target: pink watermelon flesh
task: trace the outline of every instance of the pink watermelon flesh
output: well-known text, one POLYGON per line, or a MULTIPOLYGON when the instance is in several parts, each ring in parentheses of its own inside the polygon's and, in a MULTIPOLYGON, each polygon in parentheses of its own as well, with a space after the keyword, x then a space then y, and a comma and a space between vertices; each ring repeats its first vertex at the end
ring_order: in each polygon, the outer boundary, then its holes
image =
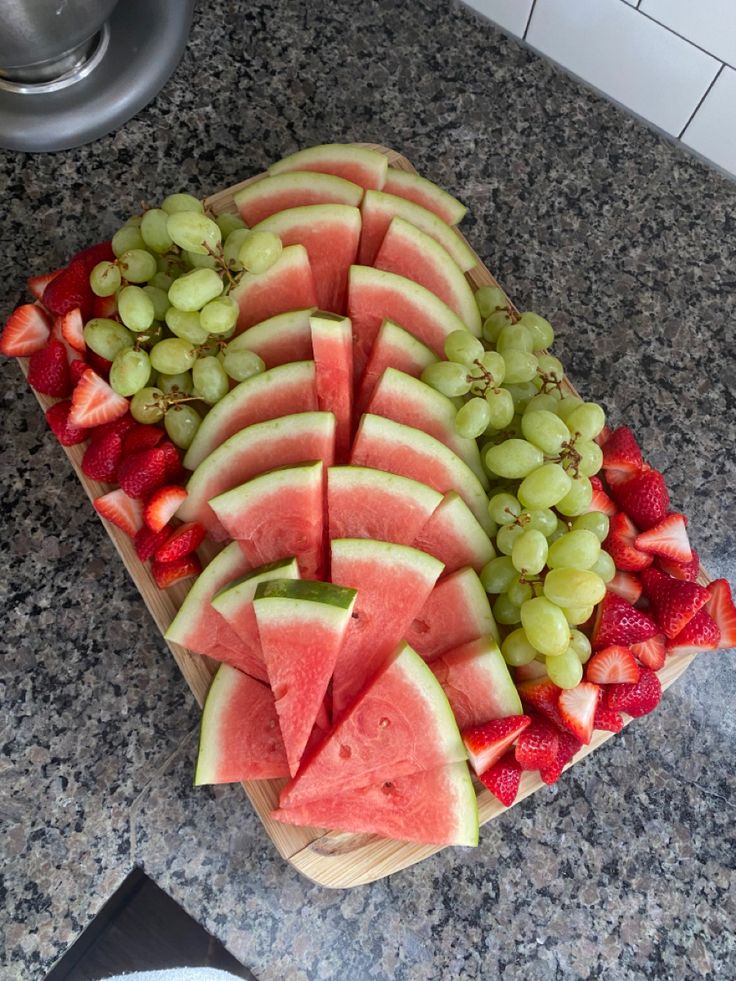
POLYGON ((231 291, 230 296, 238 302, 240 309, 236 333, 240 333, 250 327, 283 312, 318 306, 314 278, 307 251, 300 245, 294 245, 284 249, 282 255, 267 272, 256 274, 246 272, 236 287, 231 291))
POLYGON ((475 834, 471 828, 463 828, 463 820, 458 818, 458 811, 473 810, 472 787, 465 763, 454 763, 438 768, 387 780, 367 787, 349 790, 329 799, 313 800, 291 808, 274 810, 270 816, 284 823, 331 829, 355 833, 367 833, 393 839, 438 845, 471 845, 475 843, 475 834), (462 785, 470 783, 470 794, 462 785))
POLYGON ((312 358, 312 346, 309 317, 313 311, 309 309, 290 311, 276 316, 251 327, 239 335, 235 345, 235 349, 251 351, 261 357, 267 370, 286 363, 304 361, 312 358))
POLYGON ((381 190, 385 193, 389 193, 413 202, 431 211, 448 224, 455 225, 461 220, 467 210, 463 204, 427 179, 414 174, 389 167, 384 184, 381 190))
POLYGON ((327 144, 308 148, 290 155, 270 166, 268 170, 270 175, 296 171, 316 172, 334 175, 354 183, 366 189, 379 189, 383 186, 388 168, 386 156, 380 152, 347 144, 327 144))
POLYGON ((332 541, 331 558, 331 578, 334 583, 359 590, 348 633, 335 666, 332 690, 333 720, 337 719, 381 669, 409 628, 414 618, 422 608, 442 570, 441 563, 413 549, 380 541, 348 539, 332 541))
POLYGON ((334 414, 336 422, 335 455, 337 462, 346 462, 349 455, 352 431, 353 362, 352 335, 350 320, 330 314, 319 313, 311 318, 311 335, 315 367, 317 398, 320 409, 334 414))
POLYGON ((357 414, 365 412, 376 385, 387 368, 393 367, 417 379, 427 366, 437 361, 437 356, 427 347, 402 328, 386 320, 381 326, 370 352, 356 399, 357 414))
POLYGON ((444 495, 442 502, 432 514, 411 543, 414 547, 433 555, 445 564, 445 574, 449 574, 463 567, 468 566, 479 572, 495 555, 491 541, 461 497, 452 490, 444 495))
POLYGON ((518 693, 498 647, 491 637, 482 637, 449 651, 433 660, 430 666, 448 698, 460 730, 500 718, 521 714, 521 704, 518 693))
POLYGON ((329 173, 290 171, 253 182, 235 195, 235 203, 244 222, 251 228, 272 215, 285 210, 313 204, 343 204, 357 206, 363 195, 363 187, 329 173))
POLYGON ((199 754, 194 785, 232 783, 246 780, 267 779, 288 776, 289 772, 285 749, 279 728, 273 693, 269 687, 227 665, 223 665, 216 674, 207 697, 202 719, 199 754))
POLYGON ((497 633, 487 596, 477 575, 472 569, 466 568, 442 578, 433 589, 422 608, 405 634, 407 641, 425 660, 430 661, 449 650, 487 634, 497 633))

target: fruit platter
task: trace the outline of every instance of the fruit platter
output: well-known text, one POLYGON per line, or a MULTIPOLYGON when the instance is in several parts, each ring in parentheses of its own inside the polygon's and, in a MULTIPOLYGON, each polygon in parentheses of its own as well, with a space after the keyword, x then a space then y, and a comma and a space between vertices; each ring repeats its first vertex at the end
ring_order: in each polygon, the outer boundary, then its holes
POLYGON ((359 886, 406 867, 445 847, 477 845, 480 826, 547 784, 656 705, 697 654, 736 646, 736 609, 726 580, 709 581, 688 538, 687 517, 671 509, 668 488, 629 428, 577 394, 554 353, 554 328, 542 315, 517 310, 457 228, 467 209, 423 176, 399 153, 373 144, 329 144, 300 151, 203 202, 177 190, 126 222, 111 239, 76 254, 64 268, 28 280, 33 299, 9 314, 0 339, 0 352, 17 359, 203 712, 199 748, 191 769, 196 787, 240 782, 279 853, 310 879, 329 887, 359 886))

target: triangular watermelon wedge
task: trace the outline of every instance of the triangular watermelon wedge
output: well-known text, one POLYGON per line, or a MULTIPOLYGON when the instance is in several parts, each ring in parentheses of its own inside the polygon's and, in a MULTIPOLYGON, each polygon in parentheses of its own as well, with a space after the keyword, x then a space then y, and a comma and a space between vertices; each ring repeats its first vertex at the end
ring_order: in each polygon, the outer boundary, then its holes
POLYGON ((318 306, 314 277, 307 251, 301 244, 286 247, 277 261, 266 271, 258 274, 245 272, 236 286, 229 294, 238 303, 240 310, 236 333, 240 333, 250 327, 283 312, 318 306))
POLYGON ((467 207, 433 182, 415 173, 405 171, 389 166, 382 190, 386 193, 401 197, 413 202, 434 213, 449 225, 457 225, 467 213, 467 207))
POLYGON ((298 775, 282 792, 280 802, 281 808, 292 808, 314 799, 329 800, 355 788, 382 784, 413 773, 422 772, 466 759, 466 753, 447 698, 429 668, 407 644, 402 644, 388 661, 384 668, 303 765, 298 775))
POLYGON ((478 845, 477 801, 467 764, 459 762, 401 777, 396 777, 367 787, 343 791, 334 797, 309 801, 294 807, 272 811, 271 817, 283 823, 324 828, 355 833, 369 833, 392 839, 436 845, 478 845))
POLYGON ((340 716, 369 681, 378 673, 401 639, 430 594, 442 570, 442 564, 427 554, 406 546, 365 539, 338 539, 331 542, 331 578, 334 583, 358 590, 358 597, 349 630, 335 667, 332 692, 333 702, 333 720, 340 716))
POLYGON ((315 722, 321 711, 333 669, 349 625, 357 591, 326 583, 285 580, 272 580, 258 585, 253 604, 259 639, 275 700, 291 774, 295 775, 315 722))
POLYGON ((314 171, 338 176, 355 183, 364 188, 373 188, 380 189, 384 183, 388 167, 387 157, 378 151, 352 144, 326 144, 310 147, 292 154, 271 165, 267 172, 272 175, 295 171, 314 171))
POLYGON ((358 206, 365 190, 355 183, 333 175, 306 171, 291 171, 254 180, 234 195, 234 200, 243 221, 251 228, 263 220, 279 212, 297 207, 318 204, 338 204, 358 206))
POLYGON ((333 413, 336 421, 335 456, 338 462, 345 462, 349 454, 352 431, 353 369, 352 329, 349 319, 327 312, 319 312, 310 317, 310 327, 316 378, 317 399, 321 410, 333 413))
POLYGON ((249 780, 279 778, 289 774, 285 749, 279 728, 273 693, 269 687, 228 665, 221 665, 211 684, 204 707, 201 723, 199 751, 195 776, 195 785, 220 784, 249 780))
POLYGON ((228 342, 228 350, 246 350, 257 354, 264 362, 266 369, 292 362, 308 360, 312 358, 312 347, 309 320, 314 308, 287 311, 254 325, 228 342))
POLYGON ((449 491, 410 544, 433 555, 445 564, 445 574, 451 573, 468 565, 478 573, 496 555, 494 547, 486 533, 461 497, 455 491, 449 491))
POLYGON ((418 378, 426 367, 438 360, 437 355, 422 342, 390 320, 386 320, 382 324, 371 349, 356 398, 356 410, 359 415, 365 412, 376 385, 388 367, 392 367, 412 376, 418 378))

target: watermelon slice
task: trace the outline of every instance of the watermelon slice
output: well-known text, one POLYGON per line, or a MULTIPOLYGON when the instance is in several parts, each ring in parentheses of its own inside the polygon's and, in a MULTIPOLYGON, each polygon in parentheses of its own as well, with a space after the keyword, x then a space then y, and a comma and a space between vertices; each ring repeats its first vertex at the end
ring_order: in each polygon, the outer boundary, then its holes
POLYGON ((303 578, 320 578, 323 568, 323 465, 320 461, 302 466, 278 469, 261 475, 212 499, 210 505, 228 534, 237 542, 252 568, 293 556, 297 559, 303 578))
POLYGON ((296 171, 313 171, 339 176, 364 188, 380 189, 385 181, 388 164, 386 156, 380 152, 352 144, 325 144, 307 148, 290 155, 271 165, 268 169, 270 175, 296 171))
POLYGON ((496 641, 490 636, 484 636, 445 653, 431 662, 430 667, 445 691, 460 730, 496 719, 522 714, 521 702, 516 688, 496 641))
POLYGON ((270 816, 284 823, 326 828, 356 833, 370 833, 393 839, 437 845, 476 845, 478 841, 477 799, 466 763, 454 763, 430 770, 388 780, 363 788, 348 790, 328 799, 310 801, 292 808, 274 810, 270 816))
POLYGON ((257 586, 253 607, 264 658, 276 702, 276 708, 291 774, 296 773, 314 724, 322 708, 332 672, 349 625, 356 595, 356 591, 322 582, 308 582, 289 580, 273 580, 257 586))
POLYGON ((228 343, 228 350, 246 350, 251 351, 261 357, 268 369, 290 362, 308 360, 312 358, 312 345, 309 318, 314 308, 308 308, 279 314, 249 328, 228 343))
POLYGON ((243 666, 242 670, 263 681, 269 680, 266 666, 263 657, 253 606, 253 598, 260 583, 275 579, 282 580, 299 578, 298 562, 292 558, 268 564, 252 571, 230 583, 212 598, 212 606, 216 612, 222 616, 237 635, 240 643, 240 652, 247 652, 251 663, 250 667, 243 666))
POLYGON ((474 334, 479 335, 481 330, 481 318, 473 292, 467 280, 448 252, 429 235, 400 217, 394 217, 390 224, 374 262, 376 268, 401 275, 418 283, 431 291, 448 305, 474 334))
POLYGON ((335 454, 339 462, 345 461, 349 455, 352 421, 353 370, 352 355, 352 331, 350 321, 338 315, 321 312, 310 317, 311 338, 315 365, 317 397, 320 408, 334 414, 336 421, 335 454))
POLYGON ((433 351, 402 328, 387 319, 380 327, 369 356, 356 399, 357 412, 361 414, 365 411, 377 383, 387 368, 392 367, 418 378, 425 368, 438 360, 433 351))
POLYGON ((282 416, 246 427, 220 445, 202 461, 192 475, 187 485, 187 495, 176 514, 183 522, 196 521, 204 525, 213 540, 221 540, 227 536, 209 504, 209 500, 251 479, 261 473, 280 467, 321 460, 327 468, 334 463, 335 441, 335 417, 329 412, 305 412, 282 416))
POLYGON ((290 209, 273 215, 258 224, 255 230, 272 232, 279 236, 285 246, 303 245, 307 252, 313 275, 317 298, 317 304, 321 309, 339 313, 344 313, 349 268, 356 260, 361 229, 361 214, 357 208, 338 204, 319 204, 290 209))
POLYGON ((455 427, 457 408, 450 399, 420 380, 393 368, 387 368, 378 382, 366 411, 371 413, 423 431, 438 440, 450 449, 468 465, 484 487, 488 487, 488 476, 482 465, 480 454, 476 440, 460 436, 455 427))
POLYGON ((445 564, 445 575, 453 572, 467 565, 479 573, 485 564, 495 557, 495 550, 488 536, 461 497, 453 490, 444 495, 442 502, 433 513, 411 544, 415 547, 435 556, 445 564))
POLYGON ((461 496, 487 534, 491 529, 484 489, 477 477, 461 459, 438 440, 424 432, 372 414, 364 414, 355 438, 350 462, 354 465, 371 467, 415 479, 443 493, 453 489, 461 496))
POLYGON ((221 665, 212 681, 205 704, 201 722, 199 750, 194 785, 219 784, 258 779, 267 779, 288 776, 289 772, 285 748, 279 728, 273 693, 269 687, 228 665, 221 665))
POLYGON ((211 602, 216 593, 228 583, 248 570, 248 562, 236 543, 231 543, 208 564, 194 582, 165 635, 166 640, 180 645, 196 653, 209 656, 244 670, 252 669, 251 658, 243 658, 241 640, 228 623, 213 607, 211 602))
POLYGON ((457 232, 432 212, 404 198, 374 190, 368 190, 364 196, 361 205, 363 225, 359 250, 359 263, 369 266, 373 264, 385 235, 393 218, 401 217, 434 239, 452 258, 463 273, 471 269, 479 262, 474 253, 457 232))
POLYGON ((476 572, 468 567, 446 576, 435 586, 424 605, 405 634, 407 640, 425 660, 430 661, 449 650, 488 634, 498 643, 500 638, 490 607, 487 595, 476 572))
POLYGON ((407 644, 402 644, 389 660, 382 671, 338 723, 309 759, 304 761, 299 774, 282 791, 280 803, 281 808, 292 808, 309 800, 331 800, 354 788, 377 785, 414 773, 465 760, 466 753, 450 707, 441 687, 428 667, 407 644))
POLYGON ((442 500, 442 495, 425 485, 410 479, 370 468, 345 466, 329 468, 327 475, 327 503, 330 539, 347 538, 365 538, 405 545, 411 545, 442 500))
POLYGON ((251 182, 234 195, 234 200, 243 221, 251 228, 263 220, 279 212, 292 208, 316 204, 338 204, 358 206, 365 192, 362 187, 347 180, 330 174, 290 171, 251 182))
POLYGON ((285 364, 253 376, 238 384, 206 414, 184 458, 184 467, 194 471, 204 459, 231 436, 248 426, 289 414, 318 410, 315 379, 315 368, 313 360, 285 364))
POLYGON ((457 225, 467 213, 467 207, 433 182, 417 174, 389 167, 382 190, 386 193, 404 198, 417 204, 434 213, 449 225, 457 225))
POLYGON ((406 546, 365 539, 336 539, 331 542, 331 579, 335 583, 358 590, 358 598, 348 634, 335 666, 333 681, 333 719, 339 718, 362 689, 381 669, 423 606, 442 570, 442 564, 427 554, 406 546))
POLYGON ((229 295, 239 304, 240 310, 236 331, 238 333, 277 314, 298 309, 318 306, 314 278, 307 250, 300 244, 286 247, 277 261, 266 271, 258 274, 246 272, 229 295))
POLYGON ((384 319, 394 321, 427 346, 440 358, 444 357, 445 338, 454 331, 467 328, 453 310, 426 288, 402 276, 356 264, 350 269, 348 293, 348 314, 352 320, 355 352, 355 378, 360 380, 379 329, 384 319))

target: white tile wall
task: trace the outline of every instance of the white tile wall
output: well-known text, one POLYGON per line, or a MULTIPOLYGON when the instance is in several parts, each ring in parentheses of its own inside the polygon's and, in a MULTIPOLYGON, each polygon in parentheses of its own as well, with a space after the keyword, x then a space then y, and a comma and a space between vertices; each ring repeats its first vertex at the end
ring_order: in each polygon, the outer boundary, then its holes
POLYGON ((736 175, 736 71, 729 67, 724 67, 693 119, 686 129, 682 137, 684 143, 731 173, 736 175))
POLYGON ((471 0, 470 5, 508 32, 518 37, 523 37, 526 29, 532 7, 533 0, 471 0))
POLYGON ((643 0, 638 7, 641 11, 680 34, 732 66, 736 66, 736 0, 643 0))

